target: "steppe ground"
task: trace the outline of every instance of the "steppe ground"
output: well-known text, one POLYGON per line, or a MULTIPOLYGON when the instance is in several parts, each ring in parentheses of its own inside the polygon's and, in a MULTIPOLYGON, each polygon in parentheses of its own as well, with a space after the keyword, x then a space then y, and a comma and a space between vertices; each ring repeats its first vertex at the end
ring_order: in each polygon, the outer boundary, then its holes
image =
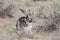
MULTIPOLYGON (((60 40, 60 0, 0 0, 0 40, 60 40), (17 31, 16 31, 16 23, 19 18, 22 17, 29 13, 31 14, 31 17, 34 22, 32 23, 32 25, 29 25, 29 27, 28 28, 30 28, 32 26, 33 27, 33 26, 45 26, 45 25, 50 25, 50 24, 53 24, 54 21, 57 21, 57 26, 56 27, 58 27, 58 30, 54 31, 50 33, 51 32, 47 33, 47 32, 44 32, 44 31, 40 32, 39 29, 37 33, 35 33, 33 32, 34 34, 33 35, 34 35, 33 38, 28 38, 28 37, 25 37, 26 35, 24 37, 22 36, 21 38, 20 36, 16 33, 17 31), (8 13, 14 16, 11 18, 4 14, 8 13), (23 9, 26 13, 25 14, 18 9, 23 9), (4 9, 9 8, 7 10, 4 9), (52 19, 51 19, 51 15, 52 15, 52 19), (55 18, 55 15, 56 15, 56 18, 55 18), (2 16, 5 18, 2 18, 2 16), (47 16, 44 18, 44 16, 47 16), (10 11, 8 11, 10 9, 10 11), (30 12, 29 9, 30 9, 30 12), (47 18, 45 19, 45 18, 47 18), (53 21, 53 20, 55 20, 53 21), (5 10, 5 11, 4 10, 5 10), (2 14, 2 15, 1 15, 2 14)), ((36 27, 35 29, 37 29, 36 27)), ((23 33, 22 35, 24 35, 23 33)), ((35 31, 35 30, 34 30, 35 31)), ((30 34, 29 34, 30 35, 30 34)))

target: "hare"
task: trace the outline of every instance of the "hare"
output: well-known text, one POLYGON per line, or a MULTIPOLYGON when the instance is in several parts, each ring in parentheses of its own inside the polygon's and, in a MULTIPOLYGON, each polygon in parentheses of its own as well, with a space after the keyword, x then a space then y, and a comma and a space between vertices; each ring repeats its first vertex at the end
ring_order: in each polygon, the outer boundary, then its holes
POLYGON ((19 18, 16 24, 16 29, 18 30, 22 30, 24 28, 22 27, 27 27, 28 26, 28 22, 32 22, 32 20, 29 16, 29 14, 27 14, 27 15, 19 18))

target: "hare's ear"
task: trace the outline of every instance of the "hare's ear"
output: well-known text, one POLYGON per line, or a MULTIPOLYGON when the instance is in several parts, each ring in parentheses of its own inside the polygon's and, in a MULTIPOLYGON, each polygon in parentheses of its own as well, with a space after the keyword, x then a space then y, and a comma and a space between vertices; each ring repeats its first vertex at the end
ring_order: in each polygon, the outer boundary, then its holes
POLYGON ((26 11, 23 9, 18 9, 25 15, 27 15, 26 11))
POLYGON ((23 13, 24 13, 26 12, 22 9, 18 9, 23 13))
POLYGON ((27 12, 27 16, 30 16, 31 15, 31 11, 30 8, 27 12))
POLYGON ((30 15, 34 15, 34 10, 30 9, 29 8, 28 13, 27 15, 32 16, 30 15))

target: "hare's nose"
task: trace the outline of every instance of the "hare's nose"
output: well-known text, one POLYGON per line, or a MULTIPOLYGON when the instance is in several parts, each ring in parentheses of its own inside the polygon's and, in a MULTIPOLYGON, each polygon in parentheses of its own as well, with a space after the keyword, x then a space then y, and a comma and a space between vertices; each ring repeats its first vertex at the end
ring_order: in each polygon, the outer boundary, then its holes
POLYGON ((29 19, 29 22, 32 22, 32 19, 29 19))

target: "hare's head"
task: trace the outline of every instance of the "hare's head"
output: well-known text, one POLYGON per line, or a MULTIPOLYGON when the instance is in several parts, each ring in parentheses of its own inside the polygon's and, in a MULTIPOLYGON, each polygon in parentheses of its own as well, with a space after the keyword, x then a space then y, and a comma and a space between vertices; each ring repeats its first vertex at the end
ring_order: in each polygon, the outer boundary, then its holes
POLYGON ((26 18, 28 22, 32 22, 32 18, 28 15, 27 14, 26 18))
POLYGON ((30 9, 26 12, 25 10, 21 9, 20 10, 25 16, 26 21, 28 22, 32 22, 31 13, 30 14, 30 9))

